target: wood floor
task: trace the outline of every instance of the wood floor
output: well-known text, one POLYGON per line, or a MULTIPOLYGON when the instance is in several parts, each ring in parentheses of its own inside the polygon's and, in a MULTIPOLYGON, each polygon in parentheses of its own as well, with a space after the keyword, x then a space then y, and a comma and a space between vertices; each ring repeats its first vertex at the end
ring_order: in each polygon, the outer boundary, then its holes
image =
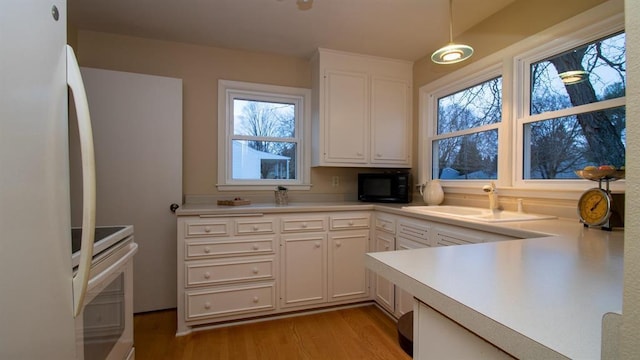
POLYGON ((235 360, 254 359, 380 359, 411 359, 397 344, 396 323, 374 305, 321 313, 234 326, 197 332, 181 337, 175 337, 176 325, 176 310, 170 310, 134 315, 134 337, 136 352, 136 360, 159 359, 183 360, 216 359, 231 359, 235 360))

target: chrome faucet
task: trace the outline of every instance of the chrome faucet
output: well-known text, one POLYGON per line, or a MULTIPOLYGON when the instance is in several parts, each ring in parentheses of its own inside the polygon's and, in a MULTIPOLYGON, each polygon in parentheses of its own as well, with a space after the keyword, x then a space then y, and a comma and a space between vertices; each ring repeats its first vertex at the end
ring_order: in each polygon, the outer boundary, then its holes
POLYGON ((487 193, 488 193, 489 199, 489 209, 493 211, 498 210, 499 207, 497 191, 495 184, 492 180, 491 183, 488 185, 483 186, 482 190, 487 193))

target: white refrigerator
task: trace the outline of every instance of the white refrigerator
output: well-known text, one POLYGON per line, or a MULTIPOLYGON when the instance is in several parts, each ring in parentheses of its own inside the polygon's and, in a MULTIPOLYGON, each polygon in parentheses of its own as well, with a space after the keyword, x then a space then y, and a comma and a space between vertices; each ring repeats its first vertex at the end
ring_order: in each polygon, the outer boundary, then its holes
POLYGON ((71 253, 68 138, 68 113, 66 56, 66 0, 3 0, 0 19, 0 359, 75 359, 75 338, 71 253))

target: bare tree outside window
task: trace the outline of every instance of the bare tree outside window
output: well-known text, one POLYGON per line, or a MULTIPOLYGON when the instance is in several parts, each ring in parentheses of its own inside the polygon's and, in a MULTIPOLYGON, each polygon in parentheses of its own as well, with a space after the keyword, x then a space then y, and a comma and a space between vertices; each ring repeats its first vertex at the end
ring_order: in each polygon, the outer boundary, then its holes
POLYGON ((442 179, 497 179, 498 137, 497 130, 493 129, 486 130, 486 126, 495 127, 501 122, 502 100, 502 77, 497 77, 447 96, 438 99, 438 105, 437 132, 439 139, 433 142, 433 153, 438 157, 434 163, 433 176, 442 179), (470 129, 478 129, 470 134, 462 134, 470 129))
POLYGON ((295 105, 291 104, 252 100, 234 99, 234 138, 239 139, 233 141, 239 146, 234 146, 233 162, 243 162, 233 174, 233 178, 256 179, 295 179, 296 173, 296 143, 291 140, 295 137, 295 105), (247 147, 253 151, 242 148, 247 147))
MULTIPOLYGON (((588 165, 612 165, 619 167, 625 165, 626 121, 624 106, 595 111, 579 112, 575 115, 549 118, 532 123, 525 124, 525 132, 530 140, 525 146, 525 156, 529 167, 524 168, 524 179, 548 179, 577 178, 573 171, 588 165)), ((625 35, 621 33, 588 44, 545 60, 532 64, 530 74, 531 78, 530 115, 543 114, 582 105, 598 103, 605 100, 624 97, 626 88, 625 35), (560 75, 574 70, 585 75, 585 79, 572 83, 562 83, 560 75)))

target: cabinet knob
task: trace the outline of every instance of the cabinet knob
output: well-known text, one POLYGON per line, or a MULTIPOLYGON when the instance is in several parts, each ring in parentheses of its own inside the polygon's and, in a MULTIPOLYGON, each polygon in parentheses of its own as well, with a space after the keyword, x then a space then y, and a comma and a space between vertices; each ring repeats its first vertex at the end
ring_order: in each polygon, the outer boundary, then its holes
POLYGON ((210 233, 211 231, 211 227, 209 226, 205 226, 204 230, 206 233, 210 233))
POLYGON ((211 274, 209 273, 211 272, 205 272, 204 274, 204 278, 206 279, 210 279, 211 274))
POLYGON ((339 240, 338 239, 335 243, 337 247, 340 247, 341 245, 341 241, 339 240))
POLYGON ((257 274, 259 273, 259 269, 256 267, 255 266, 252 270, 253 274, 257 274))
POLYGON ((253 300, 254 303, 258 303, 259 302, 259 298, 258 296, 254 296, 252 300, 253 300))
POLYGON ((385 244, 384 247, 387 251, 390 247, 390 245, 389 244, 385 244))
POLYGON ((204 307, 206 309, 210 309, 211 307, 211 303, 209 302, 205 302, 204 307))
POLYGON ((255 250, 259 250, 259 246, 257 244, 253 244, 252 249, 255 250))
POLYGON ((319 241, 318 241, 314 242, 315 249, 316 248, 320 248, 321 244, 319 241))
POLYGON ((253 225, 252 229, 254 230, 252 231, 258 231, 259 227, 257 225, 253 225))
POLYGON ((354 221, 352 220, 351 219, 348 223, 349 226, 353 226, 354 225, 354 221))
POLYGON ((206 253, 207 254, 211 252, 209 251, 211 251, 209 247, 205 247, 203 250, 205 254, 206 253))
POLYGON ((382 154, 378 153, 376 153, 376 157, 382 157, 382 154))
POLYGON ((308 226, 309 225, 305 222, 304 221, 301 225, 302 228, 307 228, 308 226))
POLYGON ((359 156, 363 156, 363 153, 361 152, 357 152, 356 155, 359 156))

